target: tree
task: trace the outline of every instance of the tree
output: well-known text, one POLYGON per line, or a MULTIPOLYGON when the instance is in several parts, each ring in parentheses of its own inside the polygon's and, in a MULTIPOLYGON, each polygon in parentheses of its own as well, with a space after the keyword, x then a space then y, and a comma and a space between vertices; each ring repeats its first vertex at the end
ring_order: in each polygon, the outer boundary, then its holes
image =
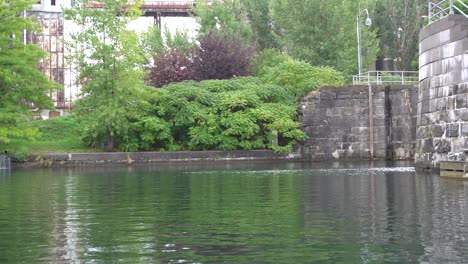
POLYGON ((82 88, 83 98, 76 103, 75 112, 83 127, 84 137, 88 139, 89 143, 97 144, 106 138, 108 151, 113 151, 115 145, 123 150, 133 149, 124 146, 131 141, 129 133, 133 123, 139 122, 145 114, 144 110, 147 103, 145 99, 147 93, 143 82, 144 76, 143 66, 145 61, 144 53, 139 44, 139 39, 136 33, 127 29, 128 23, 140 16, 141 12, 139 8, 141 1, 133 0, 130 5, 127 0, 101 0, 102 6, 98 9, 90 7, 87 0, 77 0, 75 7, 65 11, 67 19, 71 19, 83 30, 72 35, 73 41, 67 45, 75 53, 70 57, 72 64, 78 68, 79 78, 84 83, 82 88))
POLYGON ((279 49, 280 45, 276 39, 273 33, 273 22, 271 16, 270 8, 270 4, 271 0, 242 0, 242 2, 245 7, 247 15, 253 34, 253 40, 257 42, 260 50, 271 48, 275 48, 279 49))
POLYGON ((153 58, 157 56, 161 53, 165 53, 172 50, 176 50, 185 52, 191 50, 194 44, 194 40, 189 37, 187 30, 181 30, 177 29, 174 36, 167 27, 163 37, 161 30, 156 26, 151 26, 147 31, 143 33, 142 38, 142 43, 143 49, 149 58, 153 58))
POLYGON ((380 55, 381 59, 387 58, 394 61, 396 70, 403 70, 401 71, 413 70, 411 63, 418 54, 418 37, 423 21, 422 16, 426 13, 427 1, 421 0, 381 0, 377 2, 377 12, 375 19, 377 25, 379 29, 378 36, 381 41, 381 51, 380 55))
MULTIPOLYGON (((356 17, 362 9, 367 8, 372 13, 375 4, 369 0, 330 0, 326 1, 318 0, 271 0, 271 8, 274 31, 284 51, 296 59, 303 60, 317 66, 330 66, 346 74, 347 78, 358 72, 357 61, 356 17)), ((362 26, 362 35, 363 64, 365 68, 375 61, 378 45, 375 30, 362 26)))
POLYGON ((200 26, 199 33, 201 39, 205 35, 215 31, 219 31, 229 35, 240 36, 247 43, 251 41, 252 31, 248 22, 247 14, 240 0, 232 0, 228 1, 216 0, 197 0, 195 4, 194 12, 196 16, 196 19, 200 26))
POLYGON ((4 0, 0 2, 0 145, 10 142, 14 138, 33 138, 38 135, 36 130, 24 127, 24 121, 32 116, 31 107, 33 105, 40 109, 48 108, 52 109, 53 105, 47 93, 59 87, 52 83, 38 70, 39 62, 45 55, 38 45, 30 44, 25 44, 22 39, 23 30, 34 31, 40 30, 37 23, 33 22, 33 17, 25 17, 21 15, 22 12, 30 9, 32 4, 37 1, 25 0, 4 0))

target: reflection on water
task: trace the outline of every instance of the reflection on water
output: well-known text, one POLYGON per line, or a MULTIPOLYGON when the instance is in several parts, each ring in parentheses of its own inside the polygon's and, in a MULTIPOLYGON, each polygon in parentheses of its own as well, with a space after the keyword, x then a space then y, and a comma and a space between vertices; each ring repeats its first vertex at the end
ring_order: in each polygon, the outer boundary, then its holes
POLYGON ((0 262, 91 263, 115 262, 134 263, 404 263, 464 263, 468 262, 467 197, 467 182, 440 179, 434 175, 418 173, 407 163, 347 163, 323 163, 317 164, 284 163, 280 164, 207 164, 198 166, 107 168, 16 171, 0 176, 0 262))

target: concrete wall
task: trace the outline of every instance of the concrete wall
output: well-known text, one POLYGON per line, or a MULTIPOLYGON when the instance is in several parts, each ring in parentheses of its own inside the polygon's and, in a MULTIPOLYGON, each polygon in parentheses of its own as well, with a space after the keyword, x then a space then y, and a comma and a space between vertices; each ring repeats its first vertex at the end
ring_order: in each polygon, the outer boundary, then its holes
MULTIPOLYGON (((343 87, 323 87, 305 97, 301 105, 302 113, 302 129, 310 138, 299 147, 299 151, 304 158, 315 161, 322 160, 365 159, 370 159, 370 134, 369 101, 368 86, 347 86, 343 87)), ((374 158, 395 160, 412 159, 414 155, 416 114, 417 88, 413 86, 372 86, 373 98, 372 102, 373 112, 374 158)))
POLYGON ((419 36, 420 46, 419 95, 418 99, 416 148, 415 161, 416 166, 422 168, 437 168, 440 161, 448 160, 467 161, 468 151, 468 30, 468 19, 461 15, 450 15, 422 29, 419 36))
POLYGON ((15 166, 20 167, 24 166, 51 167, 93 165, 110 165, 153 164, 158 164, 183 163, 187 164, 203 162, 252 162, 261 161, 265 162, 283 160, 300 160, 299 156, 291 154, 280 154, 270 150, 256 150, 252 151, 191 151, 169 152, 107 152, 85 153, 68 153, 46 154, 41 156, 31 157, 30 162, 24 164, 16 163, 15 166))

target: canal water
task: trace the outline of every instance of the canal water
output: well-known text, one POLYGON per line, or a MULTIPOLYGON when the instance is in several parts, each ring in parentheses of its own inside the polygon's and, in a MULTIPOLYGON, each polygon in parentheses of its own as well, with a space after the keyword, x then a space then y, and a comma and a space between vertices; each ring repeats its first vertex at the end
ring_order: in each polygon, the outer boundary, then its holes
POLYGON ((0 263, 468 263, 468 182, 441 179, 435 175, 416 172, 409 163, 311 163, 270 163, 242 165, 212 164, 193 166, 185 165, 153 167, 23 170, 0 171, 0 263))

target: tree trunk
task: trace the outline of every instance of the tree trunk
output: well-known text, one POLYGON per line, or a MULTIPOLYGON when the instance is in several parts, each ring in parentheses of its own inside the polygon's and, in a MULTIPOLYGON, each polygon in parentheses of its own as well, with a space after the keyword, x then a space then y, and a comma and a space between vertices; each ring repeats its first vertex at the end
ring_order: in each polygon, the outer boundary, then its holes
POLYGON ((107 128, 107 147, 108 145, 107 149, 109 152, 113 152, 114 145, 112 144, 114 144, 113 139, 110 128, 107 128))

